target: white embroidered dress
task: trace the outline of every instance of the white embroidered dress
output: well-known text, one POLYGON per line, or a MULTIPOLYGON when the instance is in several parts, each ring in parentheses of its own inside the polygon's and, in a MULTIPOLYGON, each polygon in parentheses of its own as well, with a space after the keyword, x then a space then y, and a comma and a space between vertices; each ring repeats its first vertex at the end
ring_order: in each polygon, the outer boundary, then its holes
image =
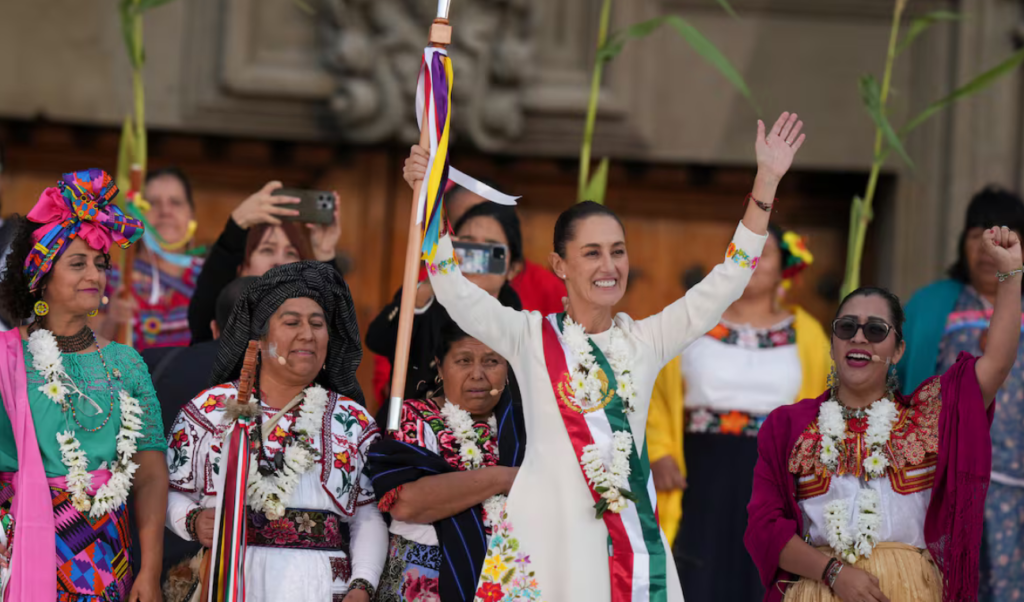
MULTIPOLYGON (((382 572, 388 543, 387 528, 376 506, 372 488, 363 471, 369 446, 380 437, 379 429, 363 407, 332 392, 328 396, 321 435, 315 445, 321 456, 320 462, 301 476, 288 508, 328 511, 340 515, 350 530, 350 558, 344 552, 255 546, 248 545, 245 562, 246 595, 249 602, 284 600, 341 601, 351 579, 363 578, 376 587, 382 572)), ((236 385, 229 383, 204 391, 181 410, 171 430, 167 452, 170 486, 166 526, 186 540, 191 539, 185 528, 186 515, 195 507, 216 508, 222 448, 221 436, 230 424, 225 413, 225 404, 237 394, 236 385)), ((278 439, 290 430, 296 414, 289 412, 263 441, 267 454, 274 454, 282 449, 278 439)), ((277 411, 263 404, 264 420, 268 420, 277 411)))
MULTIPOLYGON (((447 236, 441 240, 434 264, 428 269, 435 295, 459 326, 509 360, 521 384, 528 445, 524 460, 508 499, 505 516, 492 537, 477 596, 479 602, 499 599, 494 588, 502 587, 502 602, 517 600, 544 600, 548 602, 609 602, 611 598, 608 549, 609 533, 604 521, 595 518, 594 502, 562 419, 547 370, 542 337, 542 322, 546 317, 537 312, 518 312, 508 308, 468 281, 452 263, 452 244, 447 236), (502 552, 514 548, 514 562, 505 563, 502 552)), ((698 285, 659 314, 637 321, 620 312, 613 320, 626 336, 636 390, 636 410, 627 419, 638 448, 643 446, 651 394, 658 373, 664 365, 718 323, 724 310, 740 296, 752 275, 751 262, 760 256, 766 237, 755 235, 740 223, 726 259, 698 285)), ((661 537, 666 552, 668 601, 680 602, 683 598, 668 543, 661 537)), ((610 332, 593 335, 590 339, 607 354, 610 347, 610 332)))

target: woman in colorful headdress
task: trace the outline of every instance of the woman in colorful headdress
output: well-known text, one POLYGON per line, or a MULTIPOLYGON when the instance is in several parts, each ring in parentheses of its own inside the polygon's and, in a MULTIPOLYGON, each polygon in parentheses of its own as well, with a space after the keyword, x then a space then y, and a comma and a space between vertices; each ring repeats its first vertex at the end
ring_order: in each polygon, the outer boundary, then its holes
POLYGON ((112 244, 126 248, 143 235, 142 223, 126 216, 112 201, 119 191, 108 174, 96 168, 63 175, 56 187, 46 189, 26 219, 20 222, 0 284, 0 306, 23 325, 0 335, 0 476, 1 574, 9 569, 5 602, 53 602, 147 601, 159 599, 164 514, 167 500, 167 474, 160 410, 145 364, 135 350, 100 337, 88 326, 88 318, 96 315, 107 279, 112 244), (134 495, 140 541, 130 541, 126 501, 131 490, 134 495), (130 563, 132 545, 142 546, 140 574, 134 576, 130 563))
POLYGON ((99 328, 106 337, 115 338, 119 325, 132 323, 132 346, 140 351, 148 348, 189 345, 190 340, 187 313, 203 263, 202 258, 189 252, 197 227, 194 201, 190 184, 184 173, 175 168, 165 168, 148 172, 141 200, 134 201, 135 208, 143 213, 152 230, 145 233, 133 266, 131 294, 126 297, 120 296, 121 276, 119 269, 112 270, 107 287, 109 302, 99 328))
POLYGON ((772 409, 821 392, 828 373, 828 341, 819 322, 798 306, 785 304, 783 292, 791 286, 794 278, 814 261, 800 234, 770 225, 768 238, 758 266, 742 296, 726 310, 720 323, 665 368, 656 382, 648 424, 650 457, 659 499, 660 519, 670 541, 675 537, 675 556, 686 600, 754 600, 763 596, 763 587, 742 542, 754 466, 757 459, 756 437, 759 426, 772 409), (729 579, 720 579, 728 571, 729 579))

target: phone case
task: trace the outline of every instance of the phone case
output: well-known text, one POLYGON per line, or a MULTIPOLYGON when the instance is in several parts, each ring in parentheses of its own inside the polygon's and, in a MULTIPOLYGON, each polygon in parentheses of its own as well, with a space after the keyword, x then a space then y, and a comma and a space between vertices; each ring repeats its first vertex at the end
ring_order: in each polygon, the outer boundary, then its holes
POLYGON ((312 190, 281 188, 273 192, 272 196, 286 196, 300 199, 300 204, 286 206, 300 211, 298 216, 280 216, 281 220, 320 224, 330 224, 334 221, 335 198, 332 192, 312 190))
POLYGON ((506 257, 508 249, 503 245, 488 243, 478 243, 455 241, 454 250, 458 258, 461 271, 465 274, 504 274, 507 270, 507 264, 506 257))

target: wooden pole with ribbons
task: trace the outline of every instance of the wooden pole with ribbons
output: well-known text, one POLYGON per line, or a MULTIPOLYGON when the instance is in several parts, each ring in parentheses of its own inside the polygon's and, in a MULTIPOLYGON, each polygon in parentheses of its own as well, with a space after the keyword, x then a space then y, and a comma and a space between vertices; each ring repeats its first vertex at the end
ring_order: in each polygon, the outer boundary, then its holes
MULTIPOLYGON (((395 432, 399 426, 406 382, 415 306, 416 290, 420 268, 422 242, 419 201, 424 180, 420 180, 415 185, 413 190, 409 224, 408 239, 403 280, 397 340, 394 358, 387 426, 388 431, 395 432)), ((451 44, 452 32, 448 19, 450 0, 439 0, 437 16, 430 29, 429 44, 435 48, 445 48, 451 44)), ((424 103, 424 110, 420 133, 420 146, 427 149, 430 145, 430 135, 429 128, 433 126, 428 114, 429 101, 424 103)))

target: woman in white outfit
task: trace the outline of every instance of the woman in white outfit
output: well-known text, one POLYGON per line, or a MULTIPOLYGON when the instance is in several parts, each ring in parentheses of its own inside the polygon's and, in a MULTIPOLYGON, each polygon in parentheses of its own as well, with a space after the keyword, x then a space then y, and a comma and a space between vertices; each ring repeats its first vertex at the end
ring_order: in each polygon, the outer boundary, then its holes
POLYGON ((262 433, 262 443, 250 456, 246 501, 245 591, 248 602, 302 601, 319 602, 370 602, 383 569, 388 543, 387 527, 377 508, 372 488, 362 471, 369 446, 379 438, 379 430, 364 407, 355 374, 362 352, 351 295, 342 276, 321 262, 306 261, 275 267, 246 288, 224 330, 213 377, 219 384, 202 393, 182 409, 170 433, 167 458, 171 480, 166 525, 178 535, 210 547, 213 536, 215 507, 224 482, 223 436, 232 426, 243 355, 250 339, 259 339, 260 349, 252 402, 261 406, 253 427, 262 433))
MULTIPOLYGON (((758 172, 745 214, 723 262, 685 296, 654 316, 638 321, 611 310, 625 293, 629 268, 623 225, 612 211, 594 203, 579 203, 562 214, 556 222, 551 267, 567 283, 567 313, 547 315, 507 309, 462 276, 454 260, 451 239, 444 237, 428 270, 435 295, 460 327, 507 359, 520 379, 529 447, 502 515, 492 535, 476 597, 477 601, 544 600, 551 602, 682 601, 682 595, 669 548, 657 524, 655 493, 644 440, 648 409, 655 378, 665 364, 718 322, 724 310, 741 295, 761 254, 777 185, 804 140, 796 114, 783 113, 768 135, 759 121, 756 145, 758 172)), ((424 176, 426 151, 414 147, 404 173, 410 184, 424 176)))

